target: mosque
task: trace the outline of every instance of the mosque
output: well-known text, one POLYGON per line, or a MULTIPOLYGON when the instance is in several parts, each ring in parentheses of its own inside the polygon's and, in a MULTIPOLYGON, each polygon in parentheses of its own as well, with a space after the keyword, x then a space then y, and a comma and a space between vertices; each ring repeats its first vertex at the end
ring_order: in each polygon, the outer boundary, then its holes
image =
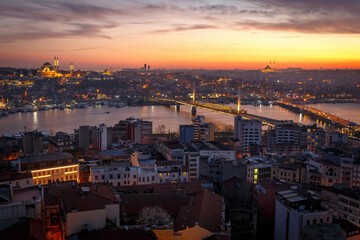
POLYGON ((270 61, 270 64, 263 69, 262 72, 265 73, 272 72, 276 72, 275 65, 275 61, 271 62, 273 61, 270 61))
POLYGON ((70 63, 70 71, 63 71, 59 69, 59 60, 58 56, 55 56, 54 59, 54 66, 52 66, 49 62, 45 62, 40 68, 38 71, 38 75, 44 78, 53 78, 66 77, 70 77, 74 76, 74 67, 73 63, 70 63))

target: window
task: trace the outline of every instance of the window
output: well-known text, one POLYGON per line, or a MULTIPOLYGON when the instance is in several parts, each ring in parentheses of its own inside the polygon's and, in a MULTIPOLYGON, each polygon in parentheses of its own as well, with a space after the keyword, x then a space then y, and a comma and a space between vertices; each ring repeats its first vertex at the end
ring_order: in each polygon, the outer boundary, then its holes
POLYGON ((31 182, 28 180, 26 180, 26 184, 29 184, 31 182))
POLYGON ((19 186, 19 182, 16 182, 16 186, 19 186))

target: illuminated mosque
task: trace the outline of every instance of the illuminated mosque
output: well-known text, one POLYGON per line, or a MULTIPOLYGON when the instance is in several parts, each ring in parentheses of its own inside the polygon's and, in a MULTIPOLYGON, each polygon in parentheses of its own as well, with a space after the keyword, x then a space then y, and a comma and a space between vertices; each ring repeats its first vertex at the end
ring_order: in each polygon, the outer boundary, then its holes
POLYGON ((270 64, 263 69, 262 72, 265 73, 272 72, 276 72, 275 65, 275 61, 271 62, 270 60, 270 64))
POLYGON ((70 70, 69 72, 65 71, 61 71, 59 68, 59 59, 56 55, 54 58, 54 66, 52 66, 49 62, 45 62, 38 71, 38 73, 41 77, 45 78, 49 78, 68 77, 72 77, 74 74, 74 67, 73 63, 70 63, 70 70))

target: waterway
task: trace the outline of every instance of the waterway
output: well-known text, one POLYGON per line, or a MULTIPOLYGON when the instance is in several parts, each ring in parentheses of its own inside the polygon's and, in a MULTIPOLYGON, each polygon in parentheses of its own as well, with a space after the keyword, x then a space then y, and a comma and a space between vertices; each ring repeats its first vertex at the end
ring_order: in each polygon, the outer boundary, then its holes
POLYGON ((334 104, 330 103, 324 103, 320 104, 316 104, 308 105, 307 106, 318 109, 325 112, 341 117, 352 122, 354 122, 360 125, 360 103, 338 103, 334 104))
MULTIPOLYGON (((9 116, 0 118, 0 133, 12 133, 24 131, 25 127, 27 131, 38 130, 47 130, 54 134, 59 131, 71 133, 81 125, 88 125, 93 126, 104 123, 108 126, 114 126, 119 120, 123 120, 129 117, 134 117, 153 122, 153 130, 155 131, 157 127, 162 124, 166 126, 166 130, 170 129, 171 132, 177 132, 180 124, 190 124, 193 117, 190 112, 190 106, 182 106, 178 113, 174 107, 156 106, 143 106, 115 108, 111 108, 107 106, 94 106, 83 109, 66 109, 62 110, 58 109, 53 110, 33 112, 10 114, 9 116)), ((281 120, 291 120, 305 124, 311 124, 315 122, 308 117, 294 113, 286 109, 275 106, 259 106, 246 105, 242 106, 249 113, 281 120)), ((360 122, 360 104, 356 105, 346 104, 317 104, 313 107, 323 107, 325 111, 329 111, 341 117, 353 119, 354 122, 360 122), (325 105, 331 105, 328 109, 325 105)), ((197 109, 197 115, 205 115, 207 121, 213 122, 217 127, 218 130, 230 130, 233 126, 233 117, 223 114, 200 109, 197 109)), ((230 104, 231 107, 236 108, 235 104, 230 104)))

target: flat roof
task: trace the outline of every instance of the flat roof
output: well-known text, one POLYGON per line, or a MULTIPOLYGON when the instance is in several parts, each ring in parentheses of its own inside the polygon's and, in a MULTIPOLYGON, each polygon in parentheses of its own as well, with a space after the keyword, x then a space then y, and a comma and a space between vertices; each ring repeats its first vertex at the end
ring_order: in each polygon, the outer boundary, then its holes
POLYGON ((38 156, 20 158, 20 160, 21 164, 34 163, 52 161, 62 160, 65 159, 72 158, 74 157, 70 154, 60 153, 54 153, 54 154, 36 155, 38 156))

